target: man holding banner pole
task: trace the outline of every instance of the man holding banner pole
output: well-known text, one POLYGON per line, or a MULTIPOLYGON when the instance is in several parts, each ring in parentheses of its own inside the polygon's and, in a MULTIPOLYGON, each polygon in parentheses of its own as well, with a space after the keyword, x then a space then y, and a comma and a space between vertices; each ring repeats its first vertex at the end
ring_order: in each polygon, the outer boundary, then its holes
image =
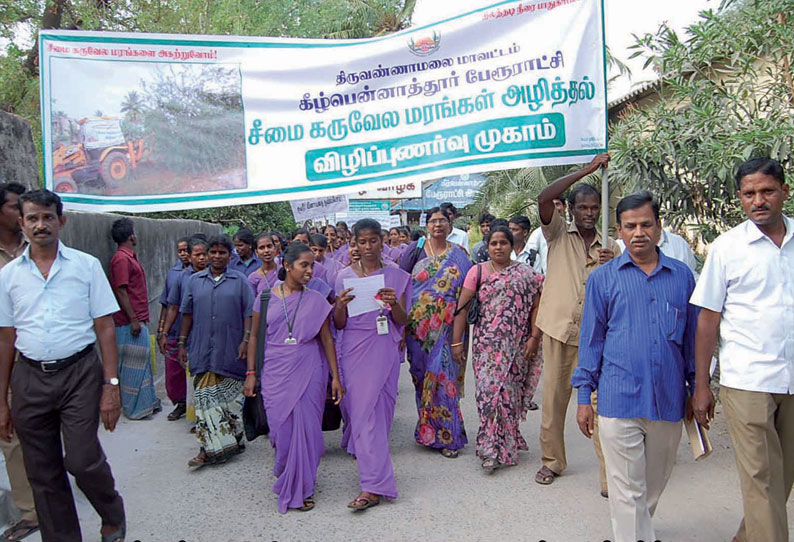
MULTIPOLYGON (((543 332, 543 348, 544 356, 542 414, 540 441, 543 465, 534 478, 538 484, 548 485, 567 468, 564 438, 564 426, 571 393, 571 376, 577 364, 580 326, 587 278, 594 269, 612 259, 619 249, 615 241, 609 238, 605 228, 602 239, 598 237, 596 227, 602 207, 602 195, 591 185, 583 183, 574 188, 567 197, 573 220, 569 226, 555 209, 554 201, 581 179, 607 166, 610 156, 605 153, 596 156, 587 166, 576 172, 554 181, 539 194, 538 201, 542 232, 548 244, 547 275, 536 324, 543 332)), ((602 496, 608 496, 604 461, 596 422, 593 436, 594 446, 598 460, 602 496)), ((596 397, 594 392, 593 405, 596 411, 596 397)))

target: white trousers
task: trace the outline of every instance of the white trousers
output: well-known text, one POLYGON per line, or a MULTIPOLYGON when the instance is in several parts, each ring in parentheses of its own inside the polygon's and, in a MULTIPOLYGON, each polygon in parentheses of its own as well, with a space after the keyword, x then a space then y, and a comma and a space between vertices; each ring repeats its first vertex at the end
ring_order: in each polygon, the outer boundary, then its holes
POLYGON ((671 475, 682 433, 682 422, 651 421, 643 418, 625 419, 599 416, 599 427, 601 431, 601 443, 605 459, 611 520, 615 542, 652 542, 656 540, 652 520, 659 499, 671 475))

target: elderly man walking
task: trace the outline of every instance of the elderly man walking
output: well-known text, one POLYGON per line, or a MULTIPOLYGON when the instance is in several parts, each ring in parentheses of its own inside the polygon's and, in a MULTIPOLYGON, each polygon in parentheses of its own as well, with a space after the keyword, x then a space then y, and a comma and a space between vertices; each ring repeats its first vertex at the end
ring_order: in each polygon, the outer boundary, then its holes
POLYGON ((78 485, 101 517, 102 542, 123 542, 125 535, 125 516, 123 503, 97 435, 100 413, 106 430, 113 431, 120 414, 116 341, 112 316, 119 308, 98 259, 67 247, 59 241, 59 234, 66 222, 60 198, 50 191, 39 190, 20 195, 21 227, 31 243, 24 253, 0 270, 0 438, 8 441, 15 428, 19 436, 39 518, 43 542, 80 542, 82 537, 67 471, 74 476, 78 485), (10 414, 7 401, 9 377, 14 398, 10 414), (102 356, 101 364, 93 344, 98 341, 102 356), (15 348, 19 353, 19 362, 14 362, 15 348))
POLYGON ((618 233, 628 249, 621 256, 593 271, 587 282, 579 348, 579 362, 572 378, 572 385, 578 389, 578 424, 583 434, 591 439, 595 420, 590 394, 597 389, 601 443, 605 459, 614 542, 653 541, 657 539, 651 519, 674 466, 688 399, 687 384, 693 389, 695 374, 694 350, 697 309, 688 303, 695 284, 693 274, 684 263, 667 256, 656 247, 662 232, 658 204, 647 190, 625 197, 617 206, 618 233))
POLYGON ((719 336, 720 396, 734 450, 743 498, 744 516, 734 540, 740 542, 788 542, 789 532, 786 505, 794 479, 794 240, 794 221, 783 214, 783 205, 790 195, 781 164, 768 158, 756 158, 741 164, 736 175, 740 201, 748 220, 720 236, 712 245, 691 301, 701 307, 697 328, 696 355, 697 372, 693 405, 698 422, 707 426, 714 413, 714 399, 709 386, 709 366, 719 336))

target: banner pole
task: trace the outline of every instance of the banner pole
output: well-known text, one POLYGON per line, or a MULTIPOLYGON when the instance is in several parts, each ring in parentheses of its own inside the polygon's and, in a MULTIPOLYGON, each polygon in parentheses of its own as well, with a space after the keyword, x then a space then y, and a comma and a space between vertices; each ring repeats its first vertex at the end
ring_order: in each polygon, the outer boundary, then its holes
POLYGON ((608 232, 609 224, 609 195, 608 170, 606 167, 602 167, 601 207, 602 229, 602 248, 606 249, 608 247, 609 231, 608 232))

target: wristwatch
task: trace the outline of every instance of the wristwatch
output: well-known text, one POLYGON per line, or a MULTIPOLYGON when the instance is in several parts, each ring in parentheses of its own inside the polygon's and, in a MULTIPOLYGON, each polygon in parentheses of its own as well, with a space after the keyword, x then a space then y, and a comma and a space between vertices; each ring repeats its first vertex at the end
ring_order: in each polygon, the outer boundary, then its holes
POLYGON ((119 384, 119 379, 116 377, 112 377, 114 378, 106 379, 103 382, 104 385, 118 386, 119 384))

